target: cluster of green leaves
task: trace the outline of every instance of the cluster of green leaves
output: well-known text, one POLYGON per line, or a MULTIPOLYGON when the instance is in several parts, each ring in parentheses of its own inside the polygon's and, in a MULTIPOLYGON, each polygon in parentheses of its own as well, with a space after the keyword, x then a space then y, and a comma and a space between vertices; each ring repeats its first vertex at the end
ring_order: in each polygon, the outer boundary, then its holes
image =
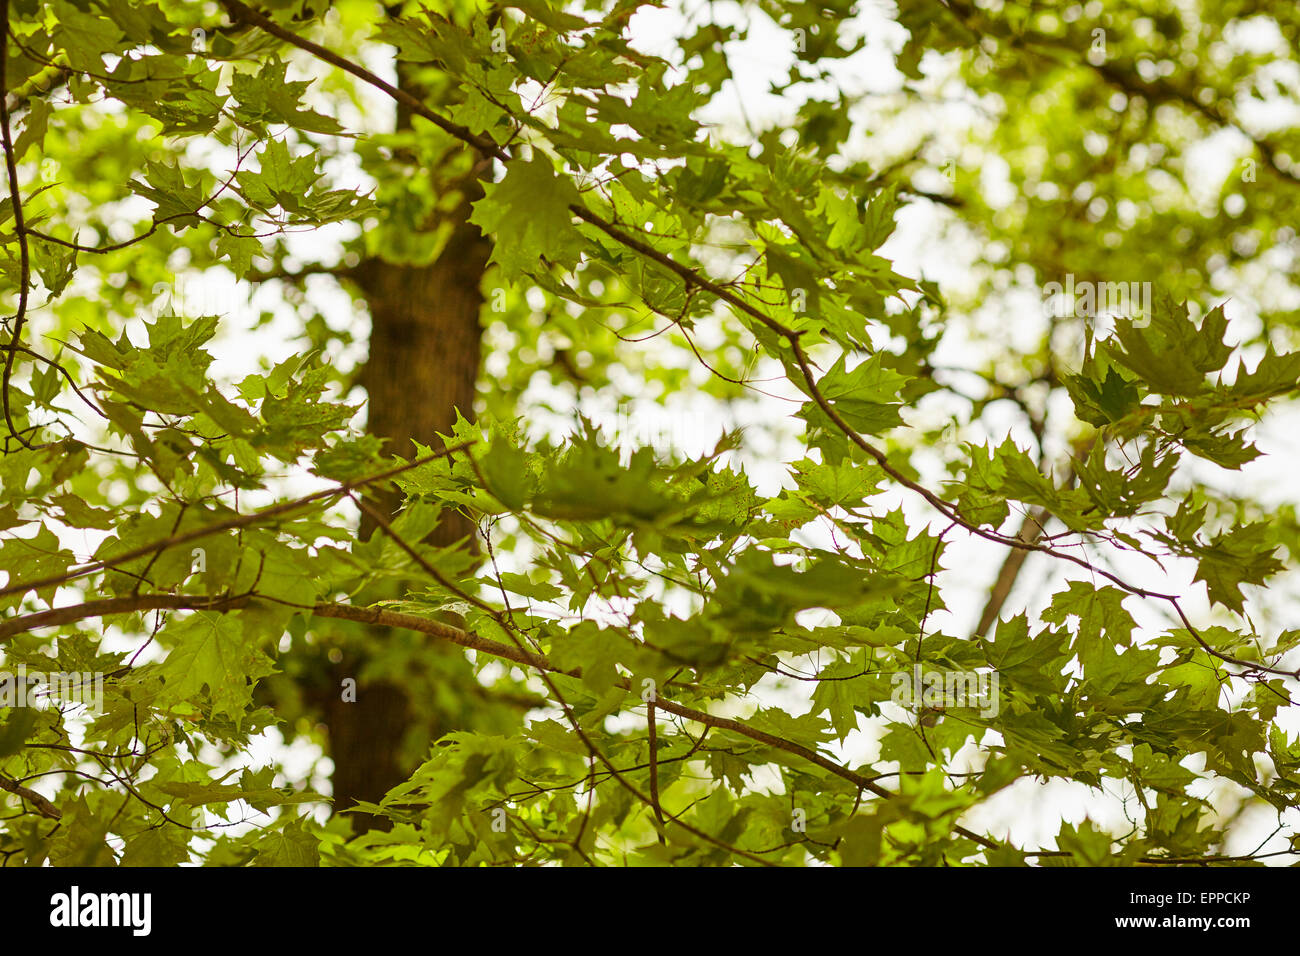
MULTIPOLYGON (((1235 826, 1205 780, 1280 814, 1296 806, 1300 745, 1281 728, 1299 635, 1253 604, 1295 561, 1294 516, 1215 489, 1202 470, 1240 471, 1259 455, 1246 428, 1300 380, 1300 351, 1233 347, 1223 310, 1188 307, 1229 237, 1173 200, 1113 249, 1097 219, 1034 209, 1026 186, 1018 231, 961 178, 956 208, 1038 275, 1118 276, 1126 256, 1162 287, 1151 316, 1064 350, 1047 329, 1040 350, 969 370, 989 385, 971 420, 1001 397, 1015 402, 1038 445, 981 437, 939 445, 922 414, 935 398, 963 397, 938 370, 948 331, 965 324, 933 283, 901 275, 881 252, 912 189, 905 164, 876 168, 854 153, 855 102, 812 99, 805 90, 861 47, 848 3, 758 3, 798 53, 783 93, 798 104, 796 121, 731 138, 699 119, 732 77, 726 46, 743 32, 708 20, 687 24, 678 64, 635 47, 636 0, 569 6, 542 0, 381 13, 373 3, 272 3, 14 2, 6 70, 16 176, 0 216, 0 266, 16 316, 5 328, 7 437, 0 463, 0 647, 4 668, 107 674, 99 707, 0 707, 0 782, 15 811, 0 824, 0 857, 15 863, 276 865, 1125 863, 1220 858, 1235 826), (508 371, 485 385, 484 414, 401 459, 356 424, 348 371, 331 361, 351 339, 290 292, 305 321, 296 353, 234 381, 214 374, 213 358, 249 350, 232 312, 203 316, 154 301, 178 268, 255 281, 290 272, 293 232, 342 230, 344 255, 427 263, 446 252, 448 214, 466 200, 493 249, 487 288, 510 291, 508 309, 484 314, 508 371), (340 650, 378 623, 402 635, 368 666, 448 710, 473 708, 476 694, 512 695, 523 707, 483 710, 473 728, 415 741, 420 767, 371 811, 392 825, 355 836, 344 813, 322 822, 311 783, 246 759, 256 736, 321 738, 291 705, 303 646, 340 650), (628 369, 668 395, 686 390, 695 363, 716 373, 700 394, 731 399, 757 386, 754 356, 785 384, 804 442, 778 491, 763 494, 738 464, 739 434, 694 460, 613 446, 586 420, 564 439, 529 437, 527 387, 540 371, 563 387, 606 394, 628 369), (1036 613, 1012 608, 990 633, 964 633, 945 596, 982 583, 943 561, 954 537, 1038 553, 1047 568, 1078 571, 1036 613), (962 823, 969 810, 1047 778, 1133 795, 1129 830, 1062 825, 1054 847, 1025 847, 962 823), (410 130, 344 129, 386 86, 361 66, 388 49, 425 95, 410 130), (917 669, 997 676, 996 706, 906 707, 896 679, 917 669), (346 507, 357 494, 392 485, 404 496, 400 515, 360 542, 346 507), (422 543, 451 509, 478 522, 484 550, 422 543), (1176 559, 1191 561, 1210 603, 1201 610, 1171 583, 1176 559), (431 643, 472 655, 474 686, 457 686, 431 643), (1031 508, 1053 533, 1040 539, 1016 530, 1031 508), (1139 578, 1110 559, 1135 552, 1152 558, 1139 578), (1169 612, 1168 623, 1138 625, 1138 606, 1169 612), (1071 410, 1049 420, 1039 386, 1071 410), (1055 463, 1049 430, 1075 453, 1055 463), (318 489, 295 499, 285 475, 318 489), (664 332, 653 350, 634 333, 664 332), (371 181, 344 182, 359 162, 371 181)), ((919 80, 925 51, 957 56, 974 91, 1050 82, 1062 110, 1096 119, 1107 83, 1145 104, 1112 115, 1115 138, 1182 151, 1186 133, 1149 115, 1165 102, 1205 103, 1191 80, 1149 80, 1122 60, 1155 39, 1119 4, 1103 4, 1118 60, 1088 61, 1083 14, 906 0, 899 70, 919 80)), ((985 144, 1024 166, 1033 145, 1110 204, 1147 188, 1133 155, 1096 162, 1077 130, 1031 112, 985 144)), ((1259 230, 1282 205, 1281 140, 1255 143, 1277 178, 1257 189, 1259 230)), ((1170 4, 1151 2, 1153 23, 1181 23, 1170 4)), ((1209 39, 1163 30, 1160 42, 1208 46, 1209 39)), ((1277 6, 1277 28, 1294 38, 1294 13, 1277 6)), ((1214 7, 1224 26, 1244 11, 1214 7)))

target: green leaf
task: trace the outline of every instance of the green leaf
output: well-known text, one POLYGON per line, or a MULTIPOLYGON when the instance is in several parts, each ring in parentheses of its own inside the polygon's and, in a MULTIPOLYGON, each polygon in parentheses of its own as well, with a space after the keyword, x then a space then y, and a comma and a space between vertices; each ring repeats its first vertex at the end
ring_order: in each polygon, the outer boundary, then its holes
POLYGON ((577 263, 579 239, 569 207, 580 202, 579 194, 570 181, 557 175, 549 159, 536 150, 531 160, 513 160, 506 164, 506 174, 502 181, 487 186, 484 198, 475 203, 471 220, 494 238, 492 260, 501 266, 504 280, 509 282, 528 272, 539 270, 543 259, 565 268, 577 263))
POLYGON ((244 628, 242 616, 200 611, 167 627, 164 634, 174 646, 157 672, 165 687, 159 703, 190 701, 206 691, 214 715, 225 715, 237 722, 242 719, 257 679, 273 672, 272 661, 259 649, 260 638, 244 628))

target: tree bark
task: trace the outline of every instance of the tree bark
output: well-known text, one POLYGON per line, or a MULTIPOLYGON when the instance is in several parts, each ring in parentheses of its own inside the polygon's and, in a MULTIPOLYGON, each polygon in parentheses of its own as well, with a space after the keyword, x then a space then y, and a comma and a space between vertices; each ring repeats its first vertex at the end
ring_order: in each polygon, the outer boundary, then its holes
MULTIPOLYGON (((414 454, 412 440, 439 448, 438 433, 450 434, 458 410, 471 420, 480 358, 482 281, 491 246, 467 219, 469 201, 464 202, 447 248, 428 265, 394 264, 375 257, 360 264, 353 274, 368 303, 372 321, 369 355, 360 380, 368 395, 368 432, 387 439, 387 450, 404 455, 414 454)), ((403 738, 412 725, 412 710, 404 687, 383 679, 363 682, 359 675, 368 655, 363 652, 336 663, 325 716, 329 732, 335 810, 348 809, 358 800, 377 802, 415 769, 402 759, 403 738), (344 703, 338 690, 344 677, 358 678, 357 701, 344 703)), ((474 532, 469 519, 449 511, 425 543, 446 546, 474 532)), ((392 514, 400 502, 389 492, 369 499, 383 514, 392 514)), ((383 827, 382 820, 358 816, 362 827, 383 827)), ((370 640, 376 644, 388 639, 385 629, 375 629, 370 640)), ((373 522, 362 520, 362 538, 374 533, 373 522)), ((432 739, 454 727, 431 728, 432 739)))
MULTIPOLYGON (((372 323, 367 361, 359 379, 367 394, 368 433, 386 439, 386 451, 407 456, 414 454, 412 440, 434 448, 442 446, 436 435, 451 433, 458 412, 472 421, 481 342, 482 281, 491 251, 490 241, 468 219, 474 201, 481 197, 480 164, 461 186, 462 198, 455 210, 438 215, 440 224, 451 224, 451 238, 435 260, 426 264, 394 263, 380 255, 366 259, 349 273, 367 301, 372 323)), ((391 680, 364 680, 361 674, 372 651, 391 638, 386 628, 373 628, 363 648, 331 666, 332 690, 323 709, 328 730, 335 812, 363 801, 376 803, 414 769, 413 761, 428 751, 422 744, 464 724, 455 717, 434 718, 434 727, 420 721, 404 686, 391 680), (339 689, 346 676, 358 680, 356 702, 343 702, 339 689), (422 738, 405 758, 403 743, 409 733, 422 738)), ((446 546, 475 532, 471 521, 455 511, 445 511, 438 527, 423 543, 446 546)), ((398 86, 424 99, 428 94, 413 78, 418 67, 400 59, 397 64, 398 86)), ((392 515, 401 503, 395 492, 374 493, 367 499, 381 514, 392 515)), ((410 130, 413 119, 408 107, 396 103, 395 130, 410 130)), ((384 818, 353 815, 360 828, 387 828, 384 818)), ((363 515, 360 531, 363 540, 376 532, 375 523, 363 515)), ((461 659, 467 684, 475 682, 468 663, 461 659)), ((400 16, 400 4, 385 7, 388 17, 400 16)))

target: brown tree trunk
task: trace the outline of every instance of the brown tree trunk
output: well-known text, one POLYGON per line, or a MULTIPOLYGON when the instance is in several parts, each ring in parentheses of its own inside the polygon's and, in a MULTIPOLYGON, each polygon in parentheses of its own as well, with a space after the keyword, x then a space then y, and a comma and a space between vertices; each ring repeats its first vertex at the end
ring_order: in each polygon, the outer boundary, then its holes
MULTIPOLYGON (((372 322, 369 355, 360 379, 368 397, 368 432, 388 439, 387 450, 403 455, 414 454, 413 440, 433 447, 438 433, 450 434, 457 409, 471 420, 480 355, 479 313, 483 303, 480 287, 490 249, 476 227, 462 220, 447 247, 435 262, 426 266, 392 264, 376 258, 363 262, 354 274, 369 304, 372 322)), ((473 530, 463 519, 442 524, 431 541, 446 545, 473 530)), ((393 510, 391 500, 379 509, 387 514, 393 510)))
MULTIPOLYGON (((472 175, 464 185, 462 202, 441 220, 452 225, 451 239, 435 261, 422 265, 391 263, 378 256, 365 260, 349 273, 368 303, 372 323, 368 358, 359 379, 368 396, 368 433, 386 439, 386 451, 406 456, 414 455, 413 440, 431 448, 441 447, 437 434, 450 434, 458 412, 472 420, 476 383, 480 361, 482 281, 492 246, 468 219, 472 203, 482 195, 479 180, 472 175)), ((363 650, 333 665, 333 692, 324 706, 333 770, 334 811, 345 810, 359 801, 378 802, 386 792, 407 778, 414 767, 402 755, 403 738, 414 729, 412 705, 403 686, 386 680, 363 681, 361 674, 368 654, 363 650), (356 702, 342 702, 338 689, 344 676, 358 679, 356 702)), ((450 510, 425 543, 443 547, 473 533, 471 521, 450 510)), ((428 94, 412 81, 412 64, 397 61, 398 86, 422 98, 428 94)), ((368 500, 381 514, 392 515, 401 503, 392 492, 373 494, 368 500)), ((410 130, 413 118, 407 106, 396 103, 395 129, 410 130)), ((431 740, 457 727, 450 725, 414 728, 431 740)), ((377 628, 367 637, 367 648, 379 647, 389 634, 377 628)), ((383 820, 355 815, 362 828, 386 827, 383 820)), ((360 531, 363 540, 378 529, 364 514, 360 531)), ((400 5, 385 7, 388 17, 400 15, 400 5)))
MULTIPOLYGON (((470 204, 466 202, 449 244, 434 263, 426 265, 393 264, 377 258, 364 261, 352 274, 368 302, 372 321, 369 356, 360 380, 368 395, 368 432, 387 439, 386 450, 408 456, 414 454, 412 439, 426 446, 440 447, 437 433, 450 434, 458 411, 471 420, 480 355, 480 311, 483 301, 480 286, 491 247, 476 227, 464 220, 470 204)), ((388 681, 362 682, 358 675, 366 660, 362 655, 335 664, 335 689, 344 677, 358 677, 356 702, 343 702, 337 691, 330 697, 325 716, 329 730, 335 810, 345 810, 359 800, 377 802, 414 769, 401 759, 402 740, 412 721, 410 705, 403 687, 388 681)), ((459 513, 450 512, 426 542, 444 546, 472 533, 472 524, 459 513)), ((391 515, 400 502, 390 493, 369 499, 382 514, 391 515)), ((363 521, 362 538, 374 533, 373 522, 363 521)), ((388 635, 377 629, 370 640, 381 643, 388 635)), ((454 727, 433 728, 433 738, 454 727)), ((361 817, 361 826, 383 825, 361 817)))

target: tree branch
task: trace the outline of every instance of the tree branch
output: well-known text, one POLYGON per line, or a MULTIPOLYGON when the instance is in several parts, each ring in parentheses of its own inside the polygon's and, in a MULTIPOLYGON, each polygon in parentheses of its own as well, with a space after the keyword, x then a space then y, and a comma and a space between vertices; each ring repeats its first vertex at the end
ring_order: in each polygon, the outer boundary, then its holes
MULTIPOLYGON (((376 607, 363 608, 340 604, 323 603, 301 609, 322 617, 415 631, 546 673, 555 673, 581 679, 582 669, 564 669, 552 663, 546 656, 487 638, 440 621, 376 607)), ((0 624, 0 640, 39 628, 65 624, 85 619, 156 609, 213 611, 223 613, 244 607, 257 596, 143 594, 97 600, 8 619, 0 624)), ((866 777, 801 744, 751 727, 739 720, 716 716, 659 696, 655 707, 711 728, 726 730, 800 757, 855 785, 885 799, 893 798, 893 793, 866 777)), ((991 840, 958 826, 954 831, 989 849, 997 846, 991 840)), ((617 683, 625 690, 631 690, 631 681, 621 677, 617 683)))
POLYGON ((0 0, 0 137, 2 141, 15 229, 20 255, 18 305, 6 350, 0 389, 0 401, 3 405, 3 414, 9 433, 28 449, 34 448, 17 429, 12 419, 9 397, 10 380, 27 313, 30 278, 30 261, 27 229, 17 174, 11 131, 7 83, 7 57, 9 26, 9 0, 0 0))
POLYGON ((219 533, 251 526, 269 518, 281 516, 314 502, 346 494, 351 490, 386 480, 447 455, 469 448, 472 442, 464 442, 440 450, 429 455, 368 477, 341 483, 333 487, 247 514, 242 515, 147 544, 122 554, 91 563, 71 571, 41 579, 12 583, 0 590, 0 597, 62 584, 131 560, 219 533))
MULTIPOLYGON (((1000 569, 973 635, 977 638, 986 636, 998 619, 1001 610, 1029 554, 1026 550, 1013 548, 1008 553, 1000 569)), ((1045 525, 1051 516, 1047 508, 1038 508, 1027 513, 1016 537, 1028 543, 1035 543, 1042 537, 1045 525)))
POLYGON ((51 819, 59 820, 62 816, 61 811, 42 795, 0 774, 0 790, 13 794, 33 804, 41 815, 51 819))

